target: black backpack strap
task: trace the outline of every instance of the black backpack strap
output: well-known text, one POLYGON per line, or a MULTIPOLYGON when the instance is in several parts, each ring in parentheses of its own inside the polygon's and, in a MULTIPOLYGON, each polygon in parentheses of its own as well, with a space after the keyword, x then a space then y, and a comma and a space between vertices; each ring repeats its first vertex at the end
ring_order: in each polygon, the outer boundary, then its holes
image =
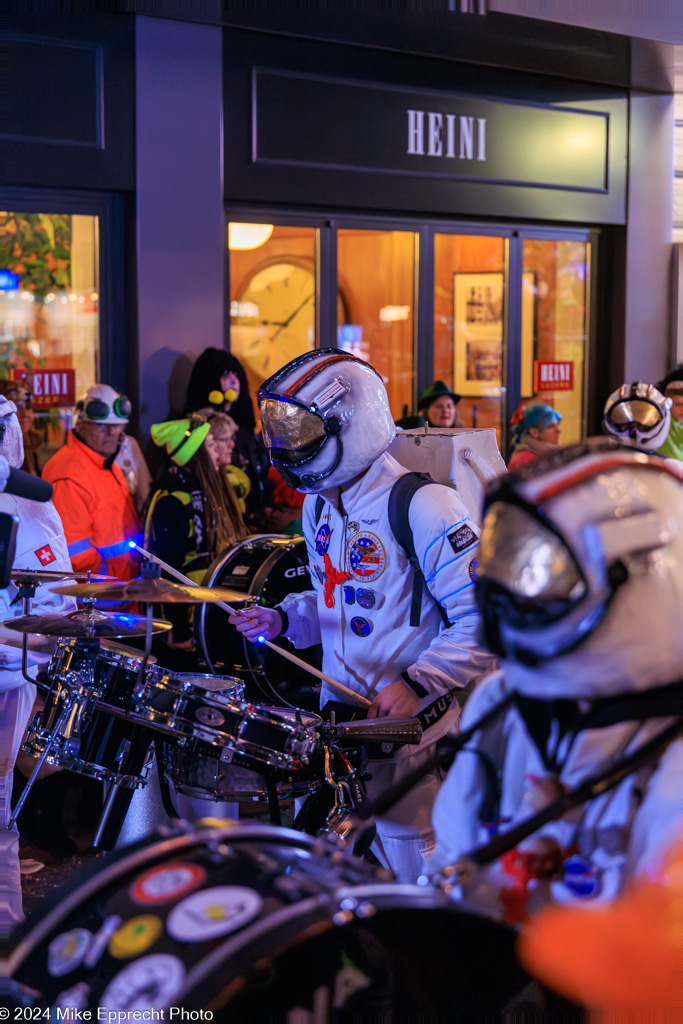
POLYGON ((317 527, 323 508, 324 504, 324 500, 322 496, 318 494, 316 501, 314 512, 314 523, 313 521, 314 528, 317 527))
MULTIPOLYGON (((391 489, 388 506, 389 523, 395 539, 404 550, 413 571, 413 587, 411 603, 410 626, 419 626, 422 592, 425 581, 417 556, 409 520, 409 511, 410 503, 415 492, 424 486, 435 482, 428 474, 409 472, 399 477, 391 489)), ((443 608, 429 592, 440 613, 444 626, 449 627, 450 623, 443 608)))

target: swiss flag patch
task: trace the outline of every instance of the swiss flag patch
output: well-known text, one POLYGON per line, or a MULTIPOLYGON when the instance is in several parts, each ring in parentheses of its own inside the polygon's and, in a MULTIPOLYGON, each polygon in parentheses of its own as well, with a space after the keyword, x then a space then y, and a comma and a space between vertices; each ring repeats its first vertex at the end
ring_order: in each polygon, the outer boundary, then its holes
POLYGON ((40 561, 41 565, 45 566, 57 560, 48 544, 35 551, 35 554, 40 561))

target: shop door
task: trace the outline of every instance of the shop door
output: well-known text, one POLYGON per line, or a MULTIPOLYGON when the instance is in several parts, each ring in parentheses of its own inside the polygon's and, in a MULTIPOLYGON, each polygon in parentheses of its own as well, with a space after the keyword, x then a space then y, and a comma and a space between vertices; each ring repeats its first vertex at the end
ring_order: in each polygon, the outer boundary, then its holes
POLYGON ((562 414, 561 444, 573 444, 585 436, 585 403, 589 326, 589 286, 591 247, 588 233, 551 236, 547 233, 449 233, 433 231, 433 317, 434 331, 432 380, 441 380, 461 398, 457 406, 461 421, 466 427, 495 429, 502 453, 509 455, 510 422, 530 403, 545 403, 562 414))

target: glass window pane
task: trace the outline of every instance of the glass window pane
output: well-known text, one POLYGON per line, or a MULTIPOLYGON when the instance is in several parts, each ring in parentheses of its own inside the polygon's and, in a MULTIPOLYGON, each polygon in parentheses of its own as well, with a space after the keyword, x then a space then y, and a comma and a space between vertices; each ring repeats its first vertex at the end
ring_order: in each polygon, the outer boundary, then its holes
POLYGON ((230 269, 230 349, 245 368, 251 394, 255 392, 265 379, 290 360, 315 347, 316 283, 315 263, 316 228, 231 223, 229 227, 230 269))
POLYGON ((98 217, 81 215, 2 212, 0 218, 3 240, 0 264, 8 272, 0 289, 0 376, 5 381, 21 379, 33 394, 33 428, 41 435, 36 454, 39 468, 64 441, 65 431, 71 424, 73 394, 63 394, 62 384, 71 381, 76 397, 97 381, 99 356, 99 228, 98 217), (55 385, 52 391, 40 393, 46 376, 35 371, 55 371, 49 380, 55 385), (74 371, 66 375, 57 371, 74 371))
POLYGON ((338 233, 338 345, 371 362, 385 378, 392 412, 395 419, 412 411, 414 366, 413 351, 413 307, 415 260, 415 233, 408 231, 340 229, 338 233))
POLYGON ((436 234, 434 244, 435 269, 434 320, 434 378, 442 381, 462 397, 457 408, 465 427, 496 428, 499 445, 501 440, 504 388, 505 258, 504 239, 500 237, 450 234, 436 234))
POLYGON ((528 317, 533 323, 533 329, 522 333, 522 403, 542 402, 551 406, 562 414, 561 444, 580 442, 583 434, 583 402, 588 330, 586 295, 588 273, 589 245, 583 241, 526 239, 524 243, 524 302, 528 317))

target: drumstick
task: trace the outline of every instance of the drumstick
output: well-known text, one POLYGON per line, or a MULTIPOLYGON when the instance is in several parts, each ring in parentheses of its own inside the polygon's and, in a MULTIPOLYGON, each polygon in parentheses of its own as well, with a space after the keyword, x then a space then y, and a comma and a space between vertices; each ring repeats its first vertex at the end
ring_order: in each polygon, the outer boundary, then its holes
MULTIPOLYGON (((300 668, 322 680, 357 705, 367 708, 371 706, 371 701, 342 684, 331 677, 310 665, 295 655, 279 647, 268 640, 261 641, 267 646, 300 668)), ((178 571, 158 557, 131 540, 129 543, 130 547, 135 549, 147 559, 155 562, 172 576, 188 585, 196 587, 201 586, 178 571)), ((219 608, 231 615, 240 614, 224 602, 211 602, 219 608)))

